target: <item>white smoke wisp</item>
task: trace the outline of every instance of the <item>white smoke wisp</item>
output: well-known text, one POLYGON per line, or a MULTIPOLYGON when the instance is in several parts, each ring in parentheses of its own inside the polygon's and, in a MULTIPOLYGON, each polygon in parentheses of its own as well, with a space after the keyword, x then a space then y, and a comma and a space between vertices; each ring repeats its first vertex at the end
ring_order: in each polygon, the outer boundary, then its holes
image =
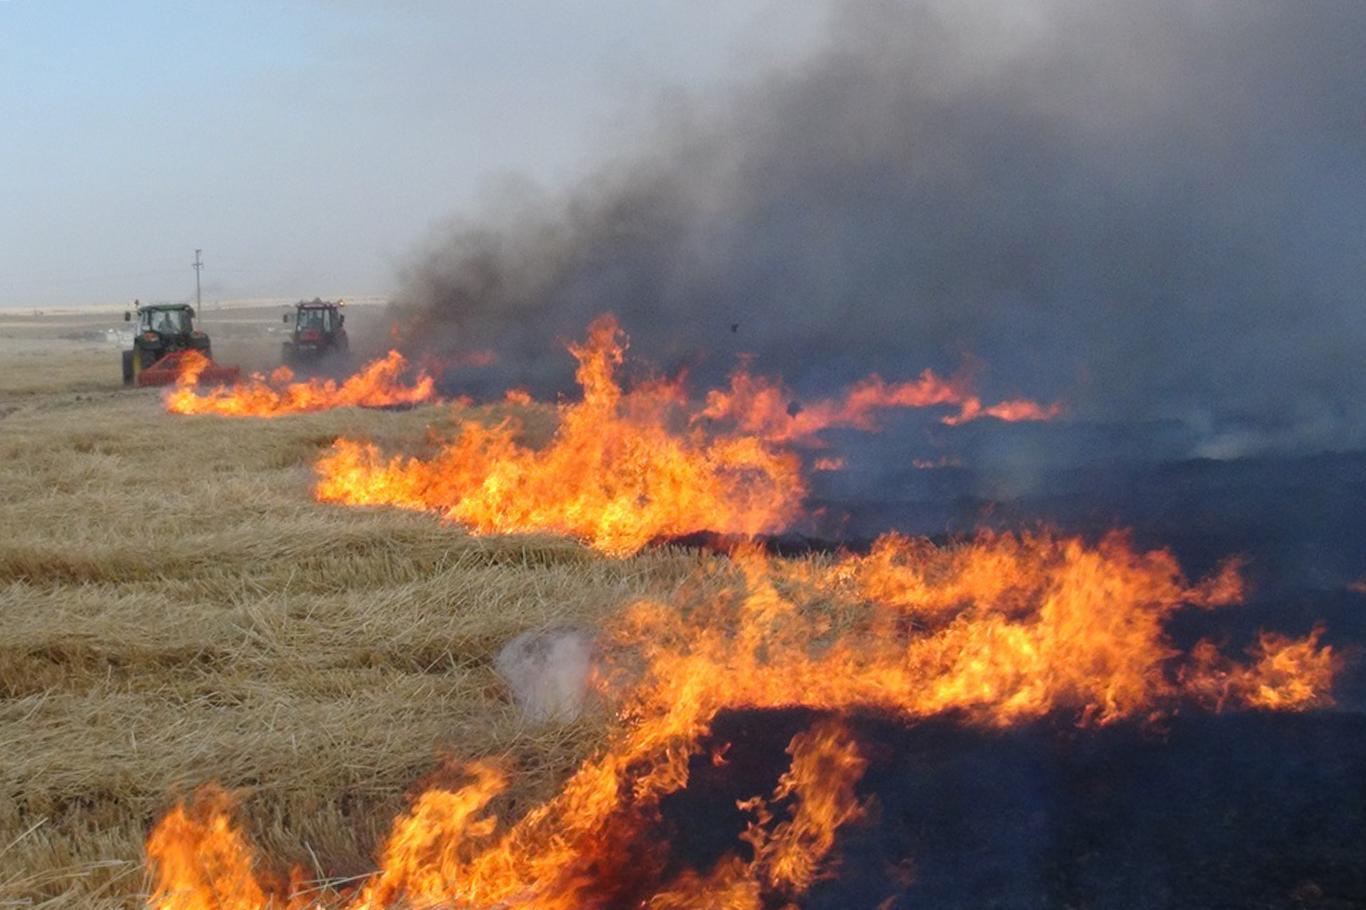
POLYGON ((590 703, 590 683, 596 655, 596 647, 592 636, 583 630, 562 628, 527 631, 516 636, 503 647, 495 659, 495 669, 506 683, 526 719, 537 724, 572 722, 581 716, 590 703))

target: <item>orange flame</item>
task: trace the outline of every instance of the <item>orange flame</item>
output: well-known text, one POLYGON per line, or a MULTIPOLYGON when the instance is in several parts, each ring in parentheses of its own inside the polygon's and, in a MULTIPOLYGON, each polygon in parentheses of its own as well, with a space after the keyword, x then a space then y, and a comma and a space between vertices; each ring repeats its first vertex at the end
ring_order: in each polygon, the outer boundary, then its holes
POLYGON ((384 505, 433 510, 480 533, 553 531, 581 538, 606 553, 624 556, 655 538, 706 529, 748 535, 781 529, 797 516, 805 489, 798 460, 751 436, 733 435, 708 438, 699 429, 681 435, 670 428, 669 415, 683 400, 676 383, 654 382, 625 393, 614 379, 614 368, 622 362, 625 347, 614 319, 602 316, 591 325, 587 342, 569 348, 579 363, 576 376, 584 394, 581 402, 559 406, 560 423, 552 442, 539 452, 517 442, 520 426, 514 419, 489 428, 471 420, 462 424, 459 436, 430 460, 384 456, 371 444, 341 438, 318 464, 318 499, 358 505, 384 505))
POLYGON ((235 823, 231 797, 218 787, 209 785, 200 789, 189 806, 178 806, 163 818, 149 838, 146 847, 148 858, 157 866, 158 878, 148 905, 153 910, 256 910, 269 906, 267 893, 257 878, 255 853, 235 823))
POLYGON ((802 404, 780 382, 739 371, 731 375, 729 390, 710 390, 700 417, 733 422, 741 431, 756 434, 772 442, 810 441, 822 431, 833 428, 876 429, 876 411, 894 408, 958 407, 958 411, 940 418, 944 424, 957 425, 989 416, 1006 422, 1051 420, 1063 413, 1060 403, 1045 406, 1024 398, 986 406, 971 391, 967 378, 946 380, 927 369, 914 381, 890 384, 875 374, 855 385, 841 399, 824 399, 802 404))
POLYGON ((1238 665, 1221 656, 1211 642, 1201 641, 1192 652, 1193 663, 1186 680, 1187 686, 1205 702, 1220 707, 1231 702, 1271 710, 1301 711, 1331 703, 1330 693, 1333 679, 1341 667, 1341 660, 1329 646, 1319 644, 1324 629, 1317 627, 1304 639, 1294 639, 1275 633, 1263 632, 1249 654, 1253 661, 1250 665, 1238 665))
POLYGON ((397 351, 390 351, 386 357, 369 362, 357 373, 338 384, 336 380, 313 378, 294 383, 294 373, 286 367, 277 368, 268 378, 254 373, 248 382, 231 386, 217 386, 204 392, 195 389, 200 374, 210 362, 201 355, 187 364, 176 385, 165 397, 166 410, 181 414, 214 414, 224 416, 274 417, 284 414, 352 406, 377 407, 418 404, 436 400, 434 379, 423 370, 410 385, 402 379, 409 365, 397 351))
MULTIPOLYGON (((672 602, 640 601, 621 613, 604 632, 601 689, 621 720, 602 751, 579 767, 553 799, 506 825, 487 810, 506 785, 504 773, 484 762, 469 766, 466 787, 423 792, 393 828, 375 875, 353 895, 337 895, 331 905, 366 910, 427 906, 536 908, 546 910, 629 905, 665 910, 756 909, 798 896, 829 870, 837 832, 863 814, 855 789, 866 765, 849 731, 830 719, 791 740, 791 765, 771 797, 742 802, 753 819, 742 837, 751 858, 732 854, 713 866, 660 881, 669 844, 649 845, 649 824, 662 797, 688 786, 690 759, 708 760, 701 743, 717 714, 725 709, 806 706, 832 712, 871 707, 914 719, 953 711, 969 721, 998 727, 1062 711, 1089 725, 1153 715, 1189 699, 1209 706, 1299 710, 1327 704, 1338 658, 1316 632, 1300 640, 1265 634, 1245 665, 1223 657, 1207 641, 1185 656, 1166 638, 1164 622, 1184 606, 1210 609, 1236 602, 1243 590, 1236 561, 1227 563, 1210 578, 1190 583, 1168 551, 1138 552, 1119 532, 1095 543, 1043 533, 984 534, 948 547, 899 536, 884 537, 867 555, 791 562, 748 548, 705 562, 672 602)), ((256 863, 211 792, 206 804, 174 810, 153 832, 147 849, 156 871, 155 910, 194 910, 215 905, 247 910, 269 907, 268 891, 252 876, 256 863), (216 872, 207 876, 196 863, 203 852, 216 872), (241 895, 237 903, 209 903, 220 894, 241 895)))

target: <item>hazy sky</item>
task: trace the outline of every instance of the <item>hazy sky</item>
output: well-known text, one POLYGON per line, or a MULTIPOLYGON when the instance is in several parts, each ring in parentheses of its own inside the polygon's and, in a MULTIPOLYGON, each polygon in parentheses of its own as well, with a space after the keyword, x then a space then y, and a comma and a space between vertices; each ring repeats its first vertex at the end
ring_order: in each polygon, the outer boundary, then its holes
POLYGON ((821 4, 757 0, 681 3, 599 0, 592 2, 313 2, 205 3, 0 0, 0 306, 61 306, 189 296, 193 291, 192 250, 204 248, 206 298, 386 293, 395 286, 395 274, 434 223, 472 206, 489 185, 513 173, 553 186, 570 181, 601 145, 675 88, 690 89, 727 82, 796 53, 818 35, 825 20, 821 4))

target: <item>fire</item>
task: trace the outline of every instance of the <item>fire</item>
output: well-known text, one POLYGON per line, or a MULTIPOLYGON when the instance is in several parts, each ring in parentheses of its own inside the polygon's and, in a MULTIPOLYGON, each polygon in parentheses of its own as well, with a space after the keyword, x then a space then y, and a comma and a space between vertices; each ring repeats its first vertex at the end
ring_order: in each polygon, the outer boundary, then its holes
POLYGON ((685 400, 677 383, 655 381, 624 392, 613 373, 624 357, 624 342, 613 318, 603 316, 591 325, 586 343, 569 348, 578 362, 576 377, 584 392, 581 402, 559 405, 559 426, 549 446, 536 451, 518 442, 521 425, 513 418, 491 427, 465 420, 458 436, 428 460, 383 455, 373 444, 341 438, 317 465, 319 499, 356 505, 388 505, 414 509, 433 509, 481 534, 550 531, 581 538, 605 553, 625 556, 655 538, 706 529, 748 536, 783 528, 798 515, 805 488, 798 459, 753 436, 737 434, 709 436, 698 429, 677 433, 669 419, 685 400))
POLYGON ((268 906, 266 893, 257 877, 255 856, 245 837, 234 822, 231 796, 219 788, 209 785, 199 790, 190 806, 178 806, 163 818, 147 842, 147 856, 158 868, 159 878, 148 905, 155 910, 254 910, 268 906))
POLYGON ((165 404, 168 411, 183 414, 214 414, 224 416, 275 417, 283 414, 352 406, 382 407, 420 404, 436 400, 434 378, 421 370, 410 384, 403 379, 409 365, 397 351, 390 351, 386 357, 369 362, 358 372, 340 383, 332 379, 311 378, 296 382, 292 371, 285 367, 278 368, 267 377, 256 373, 245 383, 197 391, 195 387, 200 374, 210 362, 199 354, 181 374, 174 389, 166 394, 165 404))
POLYGON ((833 849, 838 829, 859 819, 865 812, 853 790, 867 766, 848 730, 836 719, 794 736, 787 750, 793 761, 774 791, 773 801, 788 800, 792 803, 790 820, 774 825, 770 802, 757 796, 739 805, 755 816, 742 838, 751 847, 752 857, 747 863, 733 854, 722 859, 708 875, 686 874, 650 898, 646 905, 653 910, 686 910, 690 908, 761 908, 765 893, 802 894, 823 874, 829 874, 828 856, 833 849))
POLYGON ((1323 628, 1317 626, 1306 638, 1294 639, 1273 632, 1263 632, 1249 653, 1253 663, 1239 665, 1224 658, 1209 642, 1200 642, 1193 654, 1193 666, 1188 683, 1193 690, 1200 692, 1204 701, 1221 707, 1231 700, 1270 710, 1303 710, 1329 703, 1326 696, 1341 662, 1330 647, 1320 645, 1323 628))
MULTIPOLYGON (((317 465, 316 496, 323 501, 431 510, 480 534, 548 531, 574 536, 611 555, 628 555, 655 539, 703 530, 747 536, 784 530, 801 515, 806 488, 799 461, 785 444, 812 440, 818 432, 837 426, 875 430, 874 413, 881 408, 951 405, 958 410, 942 419, 951 425, 988 416, 1004 420, 1046 420, 1062 409, 1023 400, 984 406, 963 379, 943 380, 927 369, 916 381, 891 385, 875 376, 858 384, 844 396, 799 408, 782 384, 737 371, 728 390, 712 390, 693 414, 680 380, 654 380, 625 390, 615 377, 627 344, 613 317, 603 315, 590 326, 585 343, 571 345, 582 400, 558 405, 559 428, 548 446, 536 451, 519 442, 522 425, 513 417, 491 427, 470 419, 430 459, 389 455, 366 441, 340 438, 317 465)), ((504 395, 507 404, 530 405, 532 398, 524 389, 509 389, 504 395)), ((845 462, 835 456, 815 460, 815 471, 839 471, 845 462)))
MULTIPOLYGON (((1301 640, 1265 633, 1244 661, 1225 656, 1208 640, 1183 653, 1167 636, 1167 622, 1181 610, 1230 607, 1245 596, 1240 564, 1232 559, 1207 578, 1190 580, 1166 550, 1142 551, 1118 531, 1093 542, 1040 530, 1014 534, 985 532, 947 546, 891 533, 865 553, 786 561, 745 543, 726 556, 708 556, 668 597, 627 604, 603 630, 592 684, 617 719, 602 748, 570 775, 554 798, 516 817, 504 818, 511 770, 495 760, 475 761, 453 771, 458 786, 429 786, 393 824, 371 877, 352 889, 320 897, 321 906, 359 910, 429 907, 571 910, 630 906, 662 910, 748 910, 791 905, 838 866, 838 832, 866 818, 858 790, 868 760, 841 716, 868 709, 910 720, 944 715, 995 728, 1062 714, 1084 727, 1147 719, 1183 707, 1301 711, 1328 704, 1339 658, 1317 630, 1301 640), (654 832, 666 797, 686 789, 696 766, 726 774, 730 744, 708 747, 705 739, 723 710, 809 708, 819 719, 788 743, 789 766, 772 790, 740 801, 747 822, 733 850, 706 868, 691 868, 654 832)), ((583 399, 558 405, 559 427, 543 449, 526 447, 515 418, 488 427, 470 420, 430 458, 387 456, 371 443, 341 438, 317 465, 320 500, 432 510, 481 534, 550 530, 572 535, 611 555, 628 555, 655 538, 706 529, 746 536, 783 528, 799 515, 805 491, 800 459, 785 447, 832 427, 873 428, 875 411, 889 407, 951 407, 943 421, 1049 419, 1059 408, 1020 400, 984 405, 962 380, 943 380, 928 371, 908 384, 869 378, 841 397, 798 408, 781 385, 739 373, 692 415, 680 381, 659 380, 624 389, 616 379, 626 344, 613 318, 593 322, 585 342, 571 346, 583 399)), ((227 798, 212 788, 164 817, 149 838, 154 910, 257 909, 306 906, 262 861, 234 824, 227 798)), ((514 390, 509 403, 531 403, 514 390)))
MULTIPOLYGON (((1338 657, 1316 631, 1302 640, 1264 634, 1245 664, 1222 656, 1209 641, 1184 654, 1169 641, 1164 625, 1178 610, 1230 606, 1243 596, 1239 566, 1230 561, 1208 579, 1188 581, 1170 552, 1136 550, 1125 534, 1113 533, 1095 543, 1039 531, 1031 534, 983 534, 947 547, 897 535, 884 538, 867 554, 789 561, 742 546, 730 558, 710 557, 669 600, 641 600, 622 611, 602 633, 601 693, 620 719, 602 750, 579 767, 550 801, 506 823, 490 810, 509 782, 505 770, 484 761, 467 766, 461 788, 430 788, 396 821, 372 877, 351 894, 336 894, 326 906, 378 910, 441 905, 460 908, 512 906, 534 910, 637 906, 660 910, 749 909, 790 904, 837 866, 837 833, 865 816, 857 790, 867 762, 840 714, 869 708, 911 719, 951 713, 969 723, 1000 727, 1061 712, 1085 727, 1153 716, 1189 703, 1220 709, 1303 710, 1327 704, 1338 657), (740 803, 751 819, 736 850, 707 868, 666 875, 670 845, 650 837, 662 798, 688 787, 692 760, 724 770, 727 746, 708 751, 703 741, 717 715, 728 708, 816 708, 825 717, 790 741, 790 765, 773 792, 740 803)), ((255 871, 262 865, 235 832, 219 797, 209 798, 165 816, 148 841, 157 880, 151 907, 161 910, 222 906, 245 910, 286 905, 290 896, 255 871)))
POLYGON ((729 390, 711 390, 698 417, 732 422, 741 430, 774 442, 812 441, 821 431, 833 428, 876 429, 876 412, 894 408, 926 408, 948 406, 958 409, 939 418, 946 425, 958 425, 989 416, 1006 422, 1051 420, 1063 413, 1061 404, 1043 405, 1028 399, 1010 400, 987 406, 971 390, 968 378, 943 379, 927 368, 916 380, 890 384, 875 374, 851 387, 843 396, 802 403, 778 381, 754 376, 742 370, 731 375, 729 390))

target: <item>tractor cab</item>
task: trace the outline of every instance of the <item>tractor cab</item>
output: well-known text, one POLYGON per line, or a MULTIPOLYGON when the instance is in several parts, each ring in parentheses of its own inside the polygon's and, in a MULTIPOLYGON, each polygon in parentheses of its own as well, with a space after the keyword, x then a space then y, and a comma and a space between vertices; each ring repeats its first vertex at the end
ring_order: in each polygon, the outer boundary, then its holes
POLYGON ((291 338, 282 344, 282 358, 286 364, 318 359, 335 352, 346 352, 350 344, 344 327, 345 315, 342 311, 343 301, 324 301, 316 297, 313 301, 301 301, 294 305, 294 314, 285 313, 281 319, 287 324, 293 322, 291 338))
POLYGON ((188 307, 149 306, 138 310, 139 315, 137 329, 140 334, 155 334, 163 338, 192 338, 195 334, 193 326, 193 311, 188 307))

